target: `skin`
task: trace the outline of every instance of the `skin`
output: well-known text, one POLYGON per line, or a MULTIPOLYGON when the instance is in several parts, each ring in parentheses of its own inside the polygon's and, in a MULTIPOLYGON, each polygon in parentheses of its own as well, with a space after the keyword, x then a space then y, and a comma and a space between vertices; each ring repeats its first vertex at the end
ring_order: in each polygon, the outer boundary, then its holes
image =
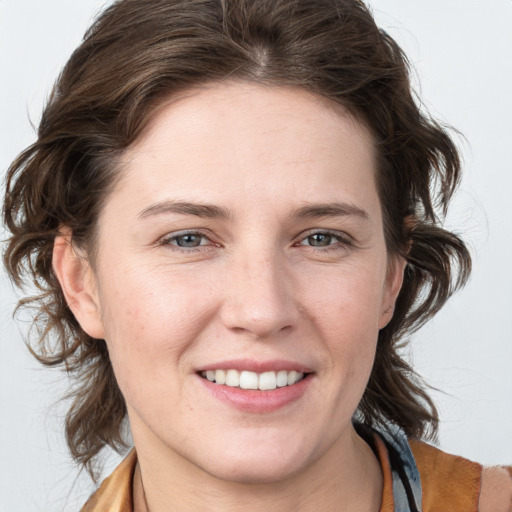
POLYGON ((507 471, 505 468, 495 467, 488 467, 483 469, 482 480, 482 486, 479 501, 478 511, 482 512, 512 512, 512 470, 507 471))
POLYGON ((127 150, 120 164, 121 179, 107 200, 99 219, 98 252, 93 266, 74 252, 65 229, 55 245, 54 267, 73 312, 88 334, 106 340, 118 383, 126 401, 148 508, 152 512, 168 510, 297 510, 378 511, 382 478, 374 454, 355 432, 350 422, 364 391, 372 367, 379 330, 389 322, 402 281, 404 261, 387 255, 383 230, 381 206, 375 183, 374 147, 368 131, 337 104, 298 89, 234 83, 208 85, 161 106, 142 138, 127 150), (227 360, 262 361, 286 360, 310 369, 306 389, 298 399, 270 412, 242 411, 210 394, 198 372, 201 368, 227 360), (201 245, 184 249, 178 245, 193 239, 201 245), (183 238, 183 231, 196 233, 192 239, 183 238), (213 205, 206 213, 196 205, 213 205), (177 213, 176 202, 188 204, 177 213))

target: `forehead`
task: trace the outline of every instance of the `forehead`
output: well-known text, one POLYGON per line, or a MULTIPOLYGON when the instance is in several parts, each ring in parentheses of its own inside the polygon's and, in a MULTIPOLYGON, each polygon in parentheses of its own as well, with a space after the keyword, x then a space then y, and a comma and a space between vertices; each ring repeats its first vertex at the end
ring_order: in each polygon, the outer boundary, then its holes
POLYGON ((366 194, 368 188, 374 189, 375 152, 372 138, 365 126, 348 113, 344 107, 333 101, 297 88, 258 85, 241 82, 211 84, 190 90, 160 103, 142 136, 122 155, 121 168, 124 175, 121 184, 154 201, 167 195, 184 194, 188 200, 199 194, 198 199, 217 202, 235 194, 241 199, 249 189, 253 200, 258 194, 263 198, 273 197, 282 201, 288 193, 288 199, 295 194, 300 201, 308 195, 313 202, 338 201, 340 193, 354 196, 349 201, 366 194))
MULTIPOLYGON (((157 140, 157 132, 177 121, 173 128, 186 136, 190 129, 200 137, 200 129, 214 130, 222 120, 238 126, 249 136, 252 127, 261 132, 262 121, 267 120, 266 127, 267 131, 280 130, 283 124, 287 124, 289 129, 293 124, 298 131, 306 125, 313 127, 324 123, 324 128, 331 127, 342 136, 344 130, 357 131, 359 136, 373 149, 373 137, 367 127, 341 104, 333 100, 298 87, 260 84, 238 80, 207 83, 197 87, 192 87, 175 94, 160 99, 152 110, 150 117, 143 132, 128 150, 128 154, 139 149, 151 139, 157 140)), ((223 134, 215 131, 215 138, 223 134)))

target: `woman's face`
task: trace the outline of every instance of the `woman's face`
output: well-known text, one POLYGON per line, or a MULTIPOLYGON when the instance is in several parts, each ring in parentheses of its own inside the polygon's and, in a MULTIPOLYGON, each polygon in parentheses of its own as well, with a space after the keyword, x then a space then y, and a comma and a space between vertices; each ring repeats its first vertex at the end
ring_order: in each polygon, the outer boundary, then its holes
POLYGON ((125 398, 136 445, 145 453, 226 479, 247 482, 275 481, 293 475, 336 454, 341 457, 354 438, 350 420, 363 394, 373 362, 379 330, 389 321, 402 278, 403 262, 387 258, 380 205, 375 182, 374 150, 369 132, 337 105, 299 89, 232 83, 201 88, 161 108, 143 137, 125 153, 119 168, 123 176, 108 199, 99 218, 98 255, 86 287, 97 309, 77 315, 89 334, 106 340, 117 380, 125 398))

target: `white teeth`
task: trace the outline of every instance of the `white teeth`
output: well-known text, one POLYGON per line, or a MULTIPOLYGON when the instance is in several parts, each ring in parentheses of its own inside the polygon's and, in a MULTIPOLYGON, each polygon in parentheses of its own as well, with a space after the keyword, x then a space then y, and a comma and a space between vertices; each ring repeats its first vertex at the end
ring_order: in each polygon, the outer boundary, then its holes
POLYGON ((276 374, 273 370, 269 372, 265 372, 259 375, 259 390, 271 390, 277 388, 277 379, 276 374))
POLYGON ((265 372, 259 374, 251 371, 244 371, 240 372, 231 368, 230 370, 210 370, 202 372, 202 376, 208 380, 215 383, 232 387, 237 387, 248 390, 272 390, 281 387, 293 385, 304 378, 304 373, 295 371, 290 371, 282 370, 277 372, 273 371, 265 372))
POLYGON ((288 385, 292 385, 297 382, 298 378, 298 372, 294 371, 292 371, 288 373, 288 375, 287 379, 288 385))
POLYGON ((288 372, 284 370, 282 370, 277 373, 277 380, 276 378, 277 383, 277 387, 283 387, 288 385, 288 372))
POLYGON ((215 382, 219 384, 225 384, 226 382, 226 371, 224 370, 217 370, 213 373, 215 373, 215 382))
POLYGON ((242 371, 240 375, 240 388, 245 389, 254 389, 252 390, 258 389, 258 374, 254 372, 246 371, 242 371))
POLYGON ((240 383, 240 373, 236 370, 227 370, 226 375, 225 385, 232 387, 239 387, 240 383))

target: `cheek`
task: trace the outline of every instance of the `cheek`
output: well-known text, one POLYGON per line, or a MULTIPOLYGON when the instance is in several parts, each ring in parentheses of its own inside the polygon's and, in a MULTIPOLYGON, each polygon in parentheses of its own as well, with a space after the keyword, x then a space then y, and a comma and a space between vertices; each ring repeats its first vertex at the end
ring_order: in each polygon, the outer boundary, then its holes
POLYGON ((112 269, 99 292, 103 323, 111 359, 120 381, 126 368, 135 368, 155 376, 163 373, 168 377, 169 365, 173 365, 173 373, 188 348, 192 346, 212 314, 214 297, 209 287, 200 285, 189 278, 154 269, 145 269, 140 266, 129 266, 119 265, 117 270, 112 269))
POLYGON ((371 264, 354 268, 349 268, 317 274, 311 279, 304 279, 301 295, 308 298, 309 308, 314 315, 316 323, 323 329, 330 331, 332 336, 344 339, 349 343, 357 343, 361 338, 365 338, 371 333, 376 334, 378 331, 382 305, 382 294, 385 271, 380 269, 379 262, 374 262, 373 268, 377 268, 373 273, 371 264))
POLYGON ((382 278, 378 272, 374 274, 364 270, 360 272, 341 272, 327 280, 321 290, 315 292, 315 298, 310 303, 313 321, 325 342, 330 359, 332 378, 345 380, 351 384, 348 388, 355 394, 363 392, 373 364, 378 338, 381 303, 382 278))

